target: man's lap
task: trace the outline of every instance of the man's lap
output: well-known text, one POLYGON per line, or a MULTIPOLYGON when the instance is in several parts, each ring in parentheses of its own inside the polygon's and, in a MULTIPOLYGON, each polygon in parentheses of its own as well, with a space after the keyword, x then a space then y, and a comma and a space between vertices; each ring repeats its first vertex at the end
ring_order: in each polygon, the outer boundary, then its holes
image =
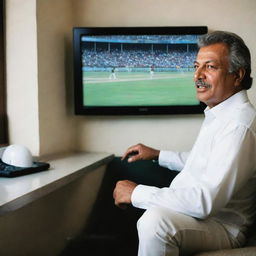
POLYGON ((161 243, 165 243, 170 247, 178 247, 180 251, 181 255, 190 255, 191 253, 236 247, 236 243, 223 226, 223 225, 211 218, 203 220, 198 219, 161 207, 154 207, 147 210, 143 215, 138 222, 138 230, 140 234, 140 239, 146 239, 151 236, 161 240, 161 243), (158 235, 156 236, 150 232, 152 232, 158 235))

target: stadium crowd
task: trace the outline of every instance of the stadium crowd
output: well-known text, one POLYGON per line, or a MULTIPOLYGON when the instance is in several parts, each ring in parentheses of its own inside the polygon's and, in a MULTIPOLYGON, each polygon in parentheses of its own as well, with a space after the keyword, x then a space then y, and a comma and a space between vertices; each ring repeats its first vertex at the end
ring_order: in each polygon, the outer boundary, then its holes
POLYGON ((176 68, 178 67, 183 68, 187 68, 192 66, 195 58, 196 52, 192 51, 173 50, 168 52, 159 50, 152 52, 148 50, 133 50, 121 51, 116 49, 111 51, 106 50, 96 51, 87 49, 83 51, 82 58, 82 62, 84 67, 105 67, 103 68, 112 67, 148 67, 152 66, 162 68, 176 68))

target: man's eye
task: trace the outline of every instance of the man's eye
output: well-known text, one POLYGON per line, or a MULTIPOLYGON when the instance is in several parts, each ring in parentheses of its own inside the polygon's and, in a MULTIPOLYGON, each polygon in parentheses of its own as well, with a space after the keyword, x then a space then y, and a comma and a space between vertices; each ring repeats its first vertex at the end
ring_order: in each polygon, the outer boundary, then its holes
POLYGON ((212 65, 207 65, 207 69, 216 69, 216 67, 212 65))
POLYGON ((194 70, 197 70, 198 69, 198 65, 194 65, 194 70))

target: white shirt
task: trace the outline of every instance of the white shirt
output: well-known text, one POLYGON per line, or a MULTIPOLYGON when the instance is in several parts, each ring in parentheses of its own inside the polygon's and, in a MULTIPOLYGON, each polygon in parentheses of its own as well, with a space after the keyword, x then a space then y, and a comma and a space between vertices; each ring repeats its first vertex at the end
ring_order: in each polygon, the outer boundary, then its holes
POLYGON ((163 206, 187 215, 202 219, 209 217, 213 217, 223 223, 233 235, 237 235, 239 231, 245 231, 245 229, 252 221, 256 206, 255 198, 256 190, 256 111, 249 101, 247 95, 246 91, 240 91, 226 100, 211 109, 207 107, 205 111, 205 119, 203 123, 197 139, 191 151, 181 153, 169 151, 160 151, 159 164, 170 169, 181 171, 173 180, 169 187, 163 188, 159 188, 151 186, 138 185, 133 192, 131 198, 133 206, 144 209, 155 206, 163 206))

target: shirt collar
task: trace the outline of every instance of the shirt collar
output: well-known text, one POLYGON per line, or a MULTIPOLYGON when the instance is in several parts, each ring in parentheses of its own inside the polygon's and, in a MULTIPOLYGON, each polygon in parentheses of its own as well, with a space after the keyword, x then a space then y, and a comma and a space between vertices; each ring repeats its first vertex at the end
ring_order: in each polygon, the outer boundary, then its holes
POLYGON ((228 109, 233 108, 233 107, 244 103, 249 101, 248 99, 247 92, 246 90, 242 90, 235 94, 230 97, 224 101, 212 108, 207 107, 204 112, 206 117, 210 118, 211 117, 213 118, 219 116, 223 116, 225 112, 226 113, 229 112, 228 109))

